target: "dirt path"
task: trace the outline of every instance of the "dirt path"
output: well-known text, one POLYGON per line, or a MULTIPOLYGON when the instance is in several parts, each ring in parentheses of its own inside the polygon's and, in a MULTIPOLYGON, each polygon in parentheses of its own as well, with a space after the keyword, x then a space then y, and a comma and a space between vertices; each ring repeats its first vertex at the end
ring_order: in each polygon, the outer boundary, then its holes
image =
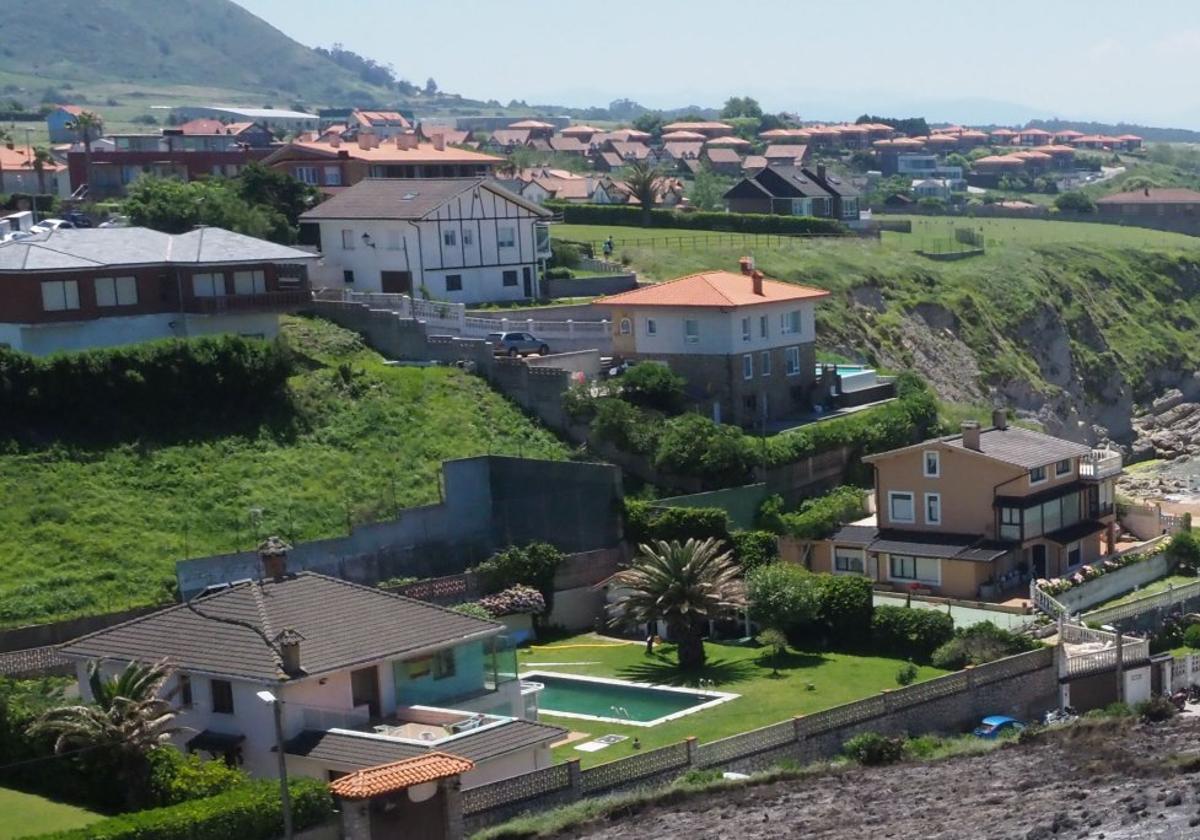
POLYGON ((557 835, 557 839, 684 838, 691 840, 750 840, 754 838, 824 838, 886 840, 936 840, 1090 838, 1129 840, 1148 838, 1200 838, 1200 720, 1153 726, 1078 727, 1043 736, 1038 744, 1014 745, 984 756, 874 769, 857 768, 821 777, 729 791, 586 826, 557 835), (1180 770, 1180 756, 1195 759, 1189 773, 1180 770))

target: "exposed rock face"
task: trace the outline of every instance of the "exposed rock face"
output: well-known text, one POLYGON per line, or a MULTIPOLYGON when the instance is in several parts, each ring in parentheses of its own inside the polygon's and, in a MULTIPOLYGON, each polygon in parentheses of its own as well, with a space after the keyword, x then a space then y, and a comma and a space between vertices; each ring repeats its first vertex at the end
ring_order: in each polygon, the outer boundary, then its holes
POLYGON ((1134 440, 1130 448, 1135 457, 1153 457, 1171 460, 1200 454, 1200 373, 1195 373, 1182 383, 1182 387, 1170 389, 1152 403, 1148 410, 1133 419, 1134 440))

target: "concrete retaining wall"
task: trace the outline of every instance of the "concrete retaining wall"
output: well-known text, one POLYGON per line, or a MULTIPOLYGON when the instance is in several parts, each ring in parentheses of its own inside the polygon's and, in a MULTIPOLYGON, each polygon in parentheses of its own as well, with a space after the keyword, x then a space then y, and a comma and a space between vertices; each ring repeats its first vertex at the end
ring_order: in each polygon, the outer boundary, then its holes
POLYGON ((1054 597, 1072 613, 1082 612, 1096 605, 1112 599, 1166 576, 1170 571, 1170 564, 1165 555, 1160 554, 1122 568, 1076 586, 1054 597))
POLYGON ((566 279, 548 279, 543 282, 548 298, 598 296, 615 294, 638 288, 637 276, 633 272, 606 276, 597 276, 566 279))

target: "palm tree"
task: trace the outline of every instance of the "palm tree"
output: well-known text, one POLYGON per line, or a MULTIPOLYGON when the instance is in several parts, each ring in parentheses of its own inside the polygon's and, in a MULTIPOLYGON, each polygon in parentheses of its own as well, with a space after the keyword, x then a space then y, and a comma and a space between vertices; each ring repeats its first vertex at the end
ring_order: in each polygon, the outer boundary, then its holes
POLYGON ((46 195, 45 182, 45 174, 46 166, 54 160, 49 151, 43 147, 34 147, 31 164, 38 181, 38 189, 39 195, 46 195))
POLYGON ((652 219, 651 212, 659 196, 660 190, 665 175, 658 167, 653 167, 642 161, 633 160, 629 165, 624 175, 624 182, 628 192, 640 203, 642 210, 642 227, 649 227, 652 219))
POLYGON ((102 119, 95 113, 83 110, 68 126, 77 136, 84 145, 85 155, 86 184, 90 187, 92 168, 92 141, 100 136, 103 128, 102 119))
POLYGON ((639 553, 630 568, 617 572, 611 580, 618 590, 617 600, 608 607, 612 621, 651 622, 662 618, 666 623, 670 637, 676 641, 679 664, 682 668, 700 668, 704 663, 703 631, 708 621, 745 606, 744 586, 730 552, 722 550, 722 545, 715 537, 700 541, 689 539, 685 542, 660 540, 639 546, 639 553))
POLYGON ((94 661, 89 665, 88 680, 94 704, 57 707, 44 712, 29 728, 30 734, 50 734, 55 736, 54 750, 59 754, 82 749, 105 754, 114 762, 130 806, 135 808, 146 799, 149 767, 147 756, 151 750, 167 743, 170 735, 179 729, 173 725, 176 710, 160 692, 173 670, 163 662, 153 665, 130 663, 118 674, 106 679, 102 676, 99 663, 94 661))

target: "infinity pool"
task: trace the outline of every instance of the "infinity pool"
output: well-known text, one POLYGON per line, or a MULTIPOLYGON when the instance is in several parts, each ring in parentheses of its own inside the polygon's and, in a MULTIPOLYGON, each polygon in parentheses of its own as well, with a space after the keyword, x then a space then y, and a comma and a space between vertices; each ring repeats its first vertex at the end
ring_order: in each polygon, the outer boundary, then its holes
POLYGON ((739 695, 716 691, 646 685, 610 679, 539 672, 522 673, 521 681, 540 684, 544 687, 538 696, 538 711, 557 716, 586 719, 638 726, 651 726, 727 702, 739 695))

